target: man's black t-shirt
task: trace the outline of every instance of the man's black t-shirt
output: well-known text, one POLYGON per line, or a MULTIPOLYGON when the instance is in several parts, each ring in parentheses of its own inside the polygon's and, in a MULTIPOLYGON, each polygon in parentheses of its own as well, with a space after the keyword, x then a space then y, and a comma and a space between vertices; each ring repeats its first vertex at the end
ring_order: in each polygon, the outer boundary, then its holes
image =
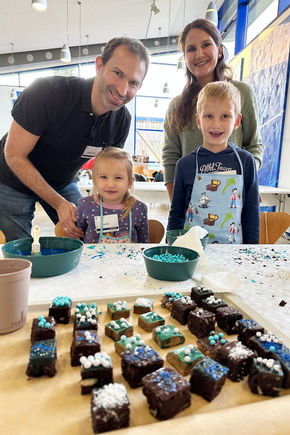
MULTIPOLYGON (((94 79, 84 79, 76 77, 67 77, 56 76, 38 79, 23 91, 15 103, 12 112, 13 119, 26 130, 40 137, 36 145, 28 157, 32 163, 48 183, 54 188, 61 188, 73 180, 77 172, 90 157, 82 157, 83 153, 87 146, 99 147, 114 146, 122 148, 129 132, 131 116, 126 108, 122 107, 116 111, 109 112, 97 118, 92 114, 91 99, 91 92, 94 79)), ((4 147, 7 135, 1 139, 0 156, 0 182, 9 186, 20 192, 32 193, 14 174, 7 165, 4 155, 4 147)))

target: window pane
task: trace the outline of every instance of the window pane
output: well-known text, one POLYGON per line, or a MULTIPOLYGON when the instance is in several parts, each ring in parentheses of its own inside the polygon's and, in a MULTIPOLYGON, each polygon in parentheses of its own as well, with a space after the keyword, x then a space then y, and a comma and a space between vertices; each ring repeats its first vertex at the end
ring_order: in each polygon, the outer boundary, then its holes
POLYGON ((19 78, 17 73, 11 73, 7 74, 1 74, 0 77, 0 85, 17 86, 19 85, 19 78))
POLYGON ((248 26, 247 35, 247 44, 253 40, 262 30, 266 28, 269 23, 277 16, 278 10, 278 6, 279 0, 253 0, 249 6, 248 26))
POLYGON ((223 7, 223 13, 220 19, 220 31, 223 32, 224 30, 233 19, 236 16, 237 12, 238 0, 229 0, 224 2, 223 7))
POLYGON ((226 36, 223 36, 223 44, 224 44, 226 48, 228 53, 228 57, 226 61, 228 64, 232 58, 235 56, 235 43, 236 25, 236 21, 234 21, 230 28, 223 34, 226 36))

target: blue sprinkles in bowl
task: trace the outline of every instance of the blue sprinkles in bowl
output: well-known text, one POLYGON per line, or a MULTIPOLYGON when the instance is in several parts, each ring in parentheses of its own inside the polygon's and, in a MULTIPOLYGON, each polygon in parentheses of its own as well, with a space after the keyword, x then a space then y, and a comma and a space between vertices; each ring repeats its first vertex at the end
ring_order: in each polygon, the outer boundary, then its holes
POLYGON ((153 278, 165 281, 183 281, 191 278, 192 277, 200 255, 194 250, 186 248, 174 246, 161 245, 148 248, 143 251, 143 256, 148 274, 153 278))
POLYGON ((163 262, 172 263, 180 263, 187 262, 190 260, 183 255, 179 254, 175 255, 167 252, 168 253, 165 253, 160 255, 156 255, 158 254, 153 255, 152 259, 163 262))

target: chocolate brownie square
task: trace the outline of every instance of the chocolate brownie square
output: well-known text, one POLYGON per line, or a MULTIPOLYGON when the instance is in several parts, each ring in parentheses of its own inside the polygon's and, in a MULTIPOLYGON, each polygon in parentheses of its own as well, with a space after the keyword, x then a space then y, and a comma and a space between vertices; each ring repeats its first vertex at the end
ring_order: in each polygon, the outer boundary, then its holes
POLYGON ((248 346, 248 342, 250 337, 255 335, 257 331, 263 334, 265 329, 254 320, 252 319, 239 319, 241 320, 237 320, 238 336, 238 340, 242 342, 244 345, 248 346))
POLYGON ((165 319, 161 316, 155 312, 149 312, 143 314, 139 316, 138 321, 138 326, 139 326, 147 332, 152 332, 155 327, 164 325, 165 323, 165 319))
POLYGON ((236 340, 236 341, 226 343, 221 347, 218 350, 216 354, 216 360, 229 368, 229 372, 228 377, 233 381, 238 382, 242 380, 249 372, 254 356, 254 352, 240 342, 236 340))
POLYGON ((183 296, 183 297, 179 299, 174 301, 172 305, 171 316, 183 325, 187 324, 188 320, 188 316, 189 312, 195 310, 196 306, 196 303, 188 296, 183 296))
POLYGON ((112 320, 116 320, 122 318, 128 318, 130 315, 130 309, 127 302, 119 300, 120 301, 109 303, 107 305, 107 310, 110 315, 112 320))
POLYGON ((186 379, 176 371, 168 366, 157 370, 143 377, 142 381, 143 385, 143 393, 147 398, 149 409, 153 416, 160 420, 163 420, 171 418, 182 410, 190 406, 191 402, 190 385, 186 379))
POLYGON ((130 411, 129 404, 130 404, 127 393, 126 388, 123 384, 116 383, 112 383, 92 391, 91 402, 91 420, 94 433, 98 433, 111 431, 129 426, 130 416, 130 411))
POLYGON ((131 351, 138 347, 142 347, 145 346, 145 342, 141 338, 140 334, 136 334, 136 335, 131 337, 127 337, 124 335, 121 336, 120 340, 116 341, 115 344, 115 350, 118 355, 119 355, 123 354, 121 353, 127 350, 131 350, 131 351))
POLYGON ((50 339, 54 339, 55 337, 55 323, 56 325, 55 319, 51 316, 49 316, 45 317, 41 315, 37 317, 39 318, 34 318, 32 323, 31 334, 31 342, 32 342, 50 339))
POLYGON ((280 362, 284 375, 284 377, 282 387, 287 389, 290 388, 290 349, 284 345, 282 345, 282 347, 274 352, 272 358, 273 358, 280 362))
POLYGON ((200 359, 204 357, 203 352, 202 354, 198 348, 191 344, 190 345, 186 345, 180 348, 168 352, 166 358, 169 363, 180 373, 184 376, 190 374, 193 367, 200 359))
POLYGON ((153 305, 153 299, 149 298, 142 297, 138 298, 137 298, 133 306, 133 312, 137 314, 143 314, 152 311, 153 305))
POLYGON ((113 383, 113 372, 112 361, 109 355, 105 352, 99 352, 94 354, 96 355, 83 356, 80 358, 81 368, 81 394, 87 394, 91 392, 94 388, 99 388, 106 384, 113 383))
POLYGON ((93 330, 88 330, 86 331, 75 331, 70 351, 71 361, 71 365, 74 366, 80 365, 80 357, 84 356, 88 357, 89 355, 93 355, 98 352, 99 352, 101 348, 100 343, 98 336, 97 331, 93 330))
POLYGON ((48 339, 34 342, 31 347, 29 361, 27 369, 26 374, 31 377, 39 377, 45 375, 52 377, 56 374, 56 370, 55 366, 57 357, 56 348, 56 339, 48 339))
POLYGON ((183 294, 182 293, 174 292, 165 292, 162 298, 161 299, 161 305, 163 308, 167 308, 170 312, 172 308, 172 304, 174 300, 177 300, 183 296, 183 294))
POLYGON ((164 363, 163 359, 159 355, 152 347, 148 346, 141 346, 143 347, 138 347, 133 350, 123 352, 121 356, 121 363, 122 373, 124 377, 132 388, 138 387, 142 385, 142 379, 145 375, 154 371, 162 367, 164 363))
POLYGON ((213 359, 215 359, 216 354, 219 348, 225 344, 227 343, 227 341, 224 337, 224 333, 216 333, 215 331, 211 331, 210 335, 206 337, 200 338, 197 340, 197 344, 199 348, 205 355, 209 356, 213 359))
POLYGON ((185 339, 185 337, 180 333, 179 329, 172 325, 162 325, 164 326, 159 326, 153 329, 153 340, 162 348, 166 348, 184 343, 185 339))
POLYGON ((74 331, 77 330, 97 330, 98 328, 98 309, 96 303, 92 302, 94 303, 89 304, 83 303, 78 303, 75 308, 74 323, 74 331))
POLYGON ((284 377, 280 362, 273 359, 264 359, 260 357, 254 359, 250 371, 248 381, 249 386, 252 392, 256 394, 260 394, 268 396, 278 396, 281 388, 284 377))
POLYGON ((248 340, 248 346, 256 352, 258 356, 265 358, 273 358, 273 352, 276 352, 281 349, 283 345, 282 341, 270 332, 262 334, 261 332, 258 332, 248 340))
POLYGON ((72 302, 70 297, 64 296, 56 296, 58 297, 54 298, 49 308, 49 316, 55 317, 54 318, 56 322, 57 323, 68 324, 69 321, 71 316, 71 310, 72 302))
POLYGON ((212 290, 203 286, 196 286, 191 289, 191 298, 197 305, 197 306, 201 307, 201 300, 213 295, 214 294, 212 290))
POLYGON ((191 311, 188 316, 188 328, 191 333, 195 335, 199 338, 209 335, 211 331, 215 329, 215 314, 206 310, 200 309, 199 310, 191 311))
POLYGON ((223 307, 217 308, 216 313, 216 317, 217 325, 224 331, 229 335, 234 334, 238 332, 238 327, 236 323, 239 320, 243 318, 243 316, 241 312, 232 306, 225 306, 227 307, 223 307))
POLYGON ((105 335, 106 335, 116 341, 120 340, 121 336, 124 335, 127 337, 129 337, 133 335, 133 328, 132 324, 127 321, 126 319, 122 318, 121 319, 113 320, 109 323, 105 325, 105 335))
POLYGON ((225 382, 229 369, 207 356, 203 359, 197 362, 193 368, 191 374, 190 378, 191 392, 197 394, 201 396, 206 400, 210 402, 219 394, 225 382))
POLYGON ((208 311, 215 313, 216 313, 216 310, 221 307, 226 307, 227 305, 223 300, 219 298, 212 295, 204 299, 202 299, 201 303, 202 307, 208 311))

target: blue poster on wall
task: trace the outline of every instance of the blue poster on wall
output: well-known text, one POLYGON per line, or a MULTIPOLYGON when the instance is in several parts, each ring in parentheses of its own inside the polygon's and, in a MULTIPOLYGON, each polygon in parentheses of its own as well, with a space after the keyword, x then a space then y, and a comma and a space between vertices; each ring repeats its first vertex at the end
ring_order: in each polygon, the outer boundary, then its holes
POLYGON ((289 45, 290 23, 290 10, 288 9, 269 26, 240 53, 236 57, 231 63, 237 80, 242 63, 243 65, 243 81, 249 82, 255 93, 259 111, 260 127, 262 142, 265 146, 265 150, 263 160, 263 165, 258 174, 260 185, 277 187, 278 185, 281 151, 283 138, 283 130, 285 119, 285 111, 288 87, 289 65, 289 45))

